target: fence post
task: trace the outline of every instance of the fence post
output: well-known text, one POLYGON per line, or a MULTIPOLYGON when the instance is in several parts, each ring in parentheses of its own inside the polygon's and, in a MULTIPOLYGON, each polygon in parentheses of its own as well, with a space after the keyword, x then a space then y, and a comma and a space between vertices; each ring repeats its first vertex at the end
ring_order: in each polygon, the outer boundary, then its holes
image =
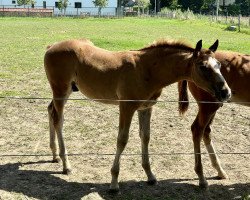
POLYGON ((240 28, 241 18, 241 14, 239 14, 238 19, 238 27, 240 33, 240 28))
POLYGON ((218 21, 219 9, 220 1, 218 0, 216 0, 216 23, 218 21))

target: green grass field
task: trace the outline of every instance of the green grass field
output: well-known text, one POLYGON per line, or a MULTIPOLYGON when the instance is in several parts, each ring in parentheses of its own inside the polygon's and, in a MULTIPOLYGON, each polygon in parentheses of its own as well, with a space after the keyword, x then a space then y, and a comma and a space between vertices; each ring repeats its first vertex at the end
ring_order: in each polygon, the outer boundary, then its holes
POLYGON ((0 18, 0 50, 1 54, 0 61, 0 79, 4 86, 0 91, 0 96, 20 96, 31 95, 48 96, 48 90, 43 89, 46 79, 43 67, 43 56, 47 46, 57 41, 75 38, 87 38, 93 41, 95 45, 110 50, 123 50, 138 49, 146 45, 159 38, 184 39, 195 45, 198 40, 203 39, 204 46, 207 47, 213 43, 216 39, 220 39, 220 44, 219 49, 230 50, 246 53, 250 53, 250 35, 243 33, 225 31, 226 26, 213 23, 207 21, 189 20, 185 21, 177 20, 170 20, 163 18, 134 18, 112 19, 106 19, 90 18, 84 19, 62 18, 0 18), (21 88, 22 84, 29 84, 31 88, 21 88))

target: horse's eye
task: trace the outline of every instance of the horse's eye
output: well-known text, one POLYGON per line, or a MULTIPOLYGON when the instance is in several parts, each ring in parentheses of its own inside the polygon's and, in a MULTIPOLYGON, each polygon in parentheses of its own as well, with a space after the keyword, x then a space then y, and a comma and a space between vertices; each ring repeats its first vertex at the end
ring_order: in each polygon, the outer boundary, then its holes
POLYGON ((204 65, 203 64, 199 66, 202 71, 207 71, 209 69, 204 65))

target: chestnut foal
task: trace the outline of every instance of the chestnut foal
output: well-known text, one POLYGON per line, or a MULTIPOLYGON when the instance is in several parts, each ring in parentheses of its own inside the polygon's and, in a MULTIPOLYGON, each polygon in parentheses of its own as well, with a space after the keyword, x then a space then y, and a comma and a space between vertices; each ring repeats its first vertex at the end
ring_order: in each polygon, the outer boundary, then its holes
POLYGON ((119 105, 119 126, 116 155, 111 170, 112 179, 110 189, 113 191, 119 191, 118 179, 120 164, 120 158, 129 138, 129 130, 133 114, 138 110, 139 122, 139 127, 142 149, 142 165, 148 177, 148 182, 152 184, 156 183, 156 179, 151 170, 148 152, 148 145, 150 137, 150 120, 152 108, 164 87, 184 79, 193 81, 199 86, 217 97, 221 102, 226 100, 230 97, 231 92, 225 80, 220 72, 220 64, 214 57, 214 53, 218 46, 218 40, 208 49, 202 49, 202 41, 197 42, 196 49, 180 41, 171 41, 163 40, 154 42, 153 44, 140 50, 113 52, 96 47, 92 42, 85 40, 73 40, 63 41, 49 46, 45 54, 44 61, 45 70, 53 93, 53 99, 48 107, 50 130, 50 145, 53 155, 53 161, 58 161, 58 154, 63 162, 63 173, 68 174, 71 170, 63 137, 62 126, 63 128, 63 110, 67 99, 73 90, 79 90, 87 97, 101 102, 119 105), (207 74, 204 65, 210 69, 211 73, 207 74), (57 135, 59 146, 59 155, 56 141, 57 135))

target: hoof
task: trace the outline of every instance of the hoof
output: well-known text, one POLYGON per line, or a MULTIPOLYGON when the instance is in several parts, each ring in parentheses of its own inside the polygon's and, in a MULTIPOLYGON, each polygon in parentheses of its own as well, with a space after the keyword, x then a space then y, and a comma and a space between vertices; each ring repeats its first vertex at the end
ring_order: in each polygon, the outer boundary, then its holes
POLYGON ((109 194, 118 194, 119 192, 119 188, 110 188, 108 191, 109 194))
POLYGON ((62 160, 58 157, 59 158, 54 158, 52 161, 52 163, 60 163, 61 161, 62 160))
POLYGON ((203 182, 200 182, 199 185, 200 188, 203 189, 207 190, 208 189, 208 185, 207 181, 203 182))
POLYGON ((224 179, 228 179, 228 177, 226 173, 221 173, 223 174, 218 174, 217 179, 219 180, 224 179))
POLYGON ((68 175, 72 174, 72 169, 64 169, 62 173, 63 174, 68 175))
POLYGON ((147 181, 147 184, 150 185, 157 185, 157 181, 158 180, 155 179, 147 181))

